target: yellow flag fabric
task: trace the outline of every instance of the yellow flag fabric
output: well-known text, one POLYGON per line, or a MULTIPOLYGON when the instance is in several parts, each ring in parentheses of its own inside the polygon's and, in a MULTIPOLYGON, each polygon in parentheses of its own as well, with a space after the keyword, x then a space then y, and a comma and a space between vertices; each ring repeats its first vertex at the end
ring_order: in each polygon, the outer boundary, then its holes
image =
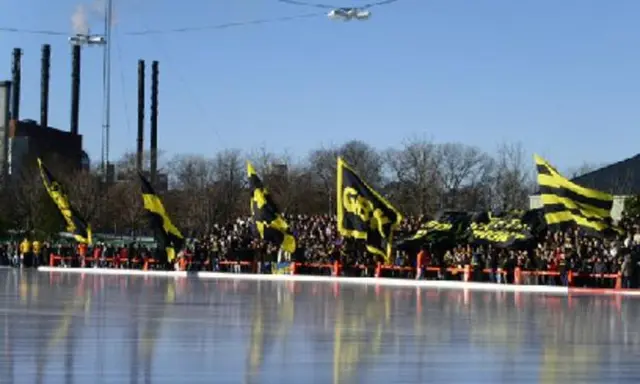
MULTIPOLYGON (((165 248, 182 249, 184 242, 184 237, 178 229, 171 221, 164 207, 160 198, 156 194, 148 180, 141 174, 139 174, 141 183, 144 208, 149 218, 149 224, 154 233, 155 240, 157 241, 160 248, 165 248)), ((175 252, 171 252, 168 257, 175 256, 175 252)))
POLYGON ((287 223, 279 211, 277 206, 259 177, 251 163, 247 162, 247 172, 251 193, 250 205, 252 214, 256 227, 261 239, 280 245, 283 250, 290 253, 294 253, 296 249, 296 240, 291 232, 287 223))
POLYGON ((613 204, 613 195, 581 186, 565 178, 545 160, 537 155, 534 155, 538 174, 537 179, 540 191, 540 196, 545 214, 545 220, 552 229, 563 230, 570 226, 577 225, 580 229, 592 234, 600 234, 612 228, 611 223, 611 211, 613 204))
POLYGON ((39 158, 37 160, 41 176, 45 189, 58 208, 64 219, 67 225, 67 231, 71 233, 78 242, 88 244, 92 244, 92 234, 90 226, 73 208, 70 204, 67 195, 62 186, 55 178, 39 158))
POLYGON ((349 167, 343 159, 337 158, 337 212, 339 233, 344 237, 365 240, 368 251, 384 257, 386 263, 391 263, 391 250, 393 239, 393 233, 399 226, 403 219, 401 213, 389 202, 358 176, 354 170, 349 167), (386 252, 384 244, 386 240, 386 252))
POLYGON ((167 255, 167 259, 169 263, 173 263, 176 257, 176 253, 174 248, 172 247, 166 247, 165 250, 167 255))

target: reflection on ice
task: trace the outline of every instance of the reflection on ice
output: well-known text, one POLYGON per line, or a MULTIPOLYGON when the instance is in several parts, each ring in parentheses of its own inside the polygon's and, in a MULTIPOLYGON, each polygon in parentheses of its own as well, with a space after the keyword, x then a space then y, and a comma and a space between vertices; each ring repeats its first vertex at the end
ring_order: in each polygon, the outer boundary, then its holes
POLYGON ((638 299, 580 296, 570 297, 536 294, 402 288, 364 287, 329 283, 227 281, 139 277, 51 274, 2 270, 0 276, 4 288, 0 306, 1 345, 0 368, 3 383, 44 383, 127 382, 131 383, 222 382, 266 383, 309 382, 319 383, 384 382, 420 383, 427 382, 635 382, 640 376, 634 357, 640 352, 639 303, 638 299))

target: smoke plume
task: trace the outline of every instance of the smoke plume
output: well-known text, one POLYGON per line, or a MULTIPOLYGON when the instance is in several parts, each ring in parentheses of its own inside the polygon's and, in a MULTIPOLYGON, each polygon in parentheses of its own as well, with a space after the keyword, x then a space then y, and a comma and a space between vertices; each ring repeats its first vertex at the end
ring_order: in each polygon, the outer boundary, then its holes
POLYGON ((71 21, 74 34, 89 34, 89 15, 86 6, 82 4, 76 6, 74 13, 73 13, 71 17, 71 21))
MULTIPOLYGON (((101 22, 105 15, 105 11, 107 3, 107 0, 94 0, 88 3, 77 5, 74 12, 71 17, 72 26, 74 34, 89 34, 90 29, 91 19, 101 22)), ((112 15, 112 26, 116 21, 115 9, 112 15)))

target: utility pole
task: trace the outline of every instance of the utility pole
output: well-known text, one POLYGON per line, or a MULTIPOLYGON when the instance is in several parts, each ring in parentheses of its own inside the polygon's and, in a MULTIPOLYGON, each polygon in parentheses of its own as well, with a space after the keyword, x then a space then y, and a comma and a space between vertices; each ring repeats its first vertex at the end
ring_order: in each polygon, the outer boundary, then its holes
POLYGON ((107 173, 109 166, 109 152, 110 130, 111 86, 111 35, 113 11, 113 0, 106 0, 105 5, 104 36, 106 40, 106 44, 104 44, 103 59, 103 109, 102 144, 102 154, 101 165, 104 181, 109 182, 107 173))

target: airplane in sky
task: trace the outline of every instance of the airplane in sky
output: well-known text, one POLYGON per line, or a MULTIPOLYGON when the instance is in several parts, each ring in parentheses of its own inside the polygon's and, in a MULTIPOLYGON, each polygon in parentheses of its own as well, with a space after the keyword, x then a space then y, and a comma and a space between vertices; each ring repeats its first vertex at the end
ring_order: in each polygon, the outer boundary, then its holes
POLYGON ((355 7, 338 7, 330 5, 313 3, 309 3, 293 0, 277 0, 281 2, 294 5, 305 6, 324 9, 329 9, 327 16, 331 19, 336 20, 349 21, 354 19, 362 21, 367 20, 371 17, 371 11, 368 10, 373 7, 389 4, 399 0, 382 0, 377 2, 365 4, 355 7))

